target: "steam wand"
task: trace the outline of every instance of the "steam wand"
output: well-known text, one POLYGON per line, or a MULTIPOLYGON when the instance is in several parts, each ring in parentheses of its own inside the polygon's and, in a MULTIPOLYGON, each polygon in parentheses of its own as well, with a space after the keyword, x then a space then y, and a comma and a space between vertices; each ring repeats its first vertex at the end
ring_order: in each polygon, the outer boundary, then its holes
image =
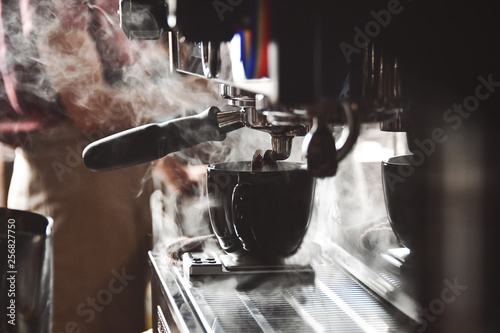
POLYGON ((310 131, 306 136, 303 143, 303 150, 306 156, 309 172, 315 177, 330 177, 335 175, 338 167, 338 163, 343 159, 354 146, 358 137, 360 128, 359 117, 355 109, 346 98, 337 105, 322 104, 310 111, 313 115, 313 125, 310 131), (348 134, 343 133, 336 143, 331 129, 328 123, 328 115, 337 113, 340 108, 345 116, 347 130, 348 134))

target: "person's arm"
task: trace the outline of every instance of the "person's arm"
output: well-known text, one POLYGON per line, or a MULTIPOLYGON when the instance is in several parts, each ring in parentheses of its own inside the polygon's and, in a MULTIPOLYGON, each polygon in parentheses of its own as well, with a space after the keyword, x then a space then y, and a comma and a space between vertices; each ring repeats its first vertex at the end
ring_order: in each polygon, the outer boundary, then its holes
POLYGON ((173 154, 158 160, 154 162, 154 168, 156 176, 163 182, 172 186, 177 191, 186 195, 200 195, 200 189, 206 176, 206 171, 207 165, 203 164, 195 165, 190 165, 177 156, 173 154))

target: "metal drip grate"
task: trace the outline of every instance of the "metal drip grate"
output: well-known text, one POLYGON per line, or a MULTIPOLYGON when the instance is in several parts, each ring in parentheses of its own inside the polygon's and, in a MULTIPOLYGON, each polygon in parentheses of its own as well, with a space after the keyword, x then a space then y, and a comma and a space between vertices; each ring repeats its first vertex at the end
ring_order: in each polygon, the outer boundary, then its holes
POLYGON ((337 265, 315 267, 315 277, 310 279, 297 279, 294 274, 280 275, 270 275, 260 279, 254 284, 241 284, 242 277, 212 277, 206 280, 191 283, 183 277, 181 271, 174 267, 170 267, 171 273, 166 278, 175 279, 176 283, 170 285, 169 292, 182 294, 182 303, 177 302, 176 306, 185 310, 187 305, 191 310, 192 316, 198 320, 198 331, 203 332, 372 332, 403 332, 408 330, 409 323, 407 319, 401 320, 404 316, 381 300, 337 265), (178 286, 180 290, 171 287, 178 286))
POLYGON ((208 290, 202 290, 204 300, 209 308, 211 321, 210 321, 212 332, 225 332, 229 333, 236 332, 258 332, 262 330, 255 318, 251 316, 247 308, 238 295, 238 293, 231 291, 221 292, 223 291, 212 292, 208 290))

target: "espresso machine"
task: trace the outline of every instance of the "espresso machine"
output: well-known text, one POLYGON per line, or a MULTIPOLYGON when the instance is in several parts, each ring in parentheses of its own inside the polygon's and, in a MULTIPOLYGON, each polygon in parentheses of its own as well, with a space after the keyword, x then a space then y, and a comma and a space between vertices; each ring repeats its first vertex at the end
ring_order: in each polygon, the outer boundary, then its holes
MULTIPOLYGON (((497 194, 499 158, 493 153, 499 138, 489 114, 499 105, 495 92, 499 85, 498 46, 490 46, 497 32, 494 18, 499 8, 478 4, 473 6, 463 1, 446 1, 435 4, 407 1, 298 1, 192 0, 140 1, 122 0, 120 10, 122 28, 130 39, 157 39, 163 34, 168 34, 170 70, 219 82, 219 95, 228 102, 225 108, 211 107, 196 117, 166 124, 133 129, 88 147, 86 165, 93 170, 107 170, 157 159, 171 152, 211 140, 224 140, 227 133, 245 127, 269 133, 271 143, 271 155, 274 162, 288 160, 296 136, 304 136, 303 147, 308 173, 317 179, 335 177, 339 165, 354 148, 363 123, 379 123, 383 132, 406 132, 411 171, 399 169, 391 181, 412 186, 411 205, 399 200, 397 206, 411 207, 412 222, 409 228, 411 251, 419 256, 397 273, 375 266, 350 252, 348 245, 330 249, 331 265, 311 268, 303 265, 290 265, 294 275, 270 274, 268 270, 258 278, 246 271, 235 271, 222 286, 211 274, 227 273, 220 257, 211 253, 185 253, 183 270, 171 269, 152 254, 150 258, 153 269, 153 324, 155 332, 179 332, 280 331, 298 329, 305 331, 437 331, 498 331, 499 266, 496 259, 498 227, 493 221, 499 216, 494 200, 497 194), (165 138, 172 127, 177 132, 187 127, 197 129, 197 135, 169 145, 165 138), (119 136, 129 138, 120 144, 119 136)), ((398 265, 407 264, 403 254, 398 265)))

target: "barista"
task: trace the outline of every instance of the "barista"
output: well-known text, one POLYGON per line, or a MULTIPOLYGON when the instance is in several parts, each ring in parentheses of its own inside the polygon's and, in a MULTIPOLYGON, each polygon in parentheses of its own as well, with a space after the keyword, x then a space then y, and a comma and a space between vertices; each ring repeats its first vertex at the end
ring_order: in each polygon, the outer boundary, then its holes
POLYGON ((138 46, 127 40, 116 22, 117 1, 96 1, 92 3, 82 1, 53 0, 36 3, 36 8, 29 8, 16 1, 0 1, 1 10, 0 25, 4 33, 0 38, 0 47, 7 51, 0 54, 1 75, 0 94, 0 140, 17 147, 13 175, 8 201, 9 208, 33 211, 53 218, 54 283, 53 332, 139 332, 144 330, 144 298, 147 281, 147 253, 151 245, 151 217, 149 207, 149 195, 151 191, 149 166, 145 165, 104 173, 94 173, 87 170, 80 157, 82 149, 91 141, 116 131, 124 129, 143 121, 140 106, 164 112, 175 109, 180 105, 169 100, 167 94, 143 79, 151 76, 144 58, 165 51, 154 46, 138 46), (130 85, 130 76, 139 87, 130 85))

